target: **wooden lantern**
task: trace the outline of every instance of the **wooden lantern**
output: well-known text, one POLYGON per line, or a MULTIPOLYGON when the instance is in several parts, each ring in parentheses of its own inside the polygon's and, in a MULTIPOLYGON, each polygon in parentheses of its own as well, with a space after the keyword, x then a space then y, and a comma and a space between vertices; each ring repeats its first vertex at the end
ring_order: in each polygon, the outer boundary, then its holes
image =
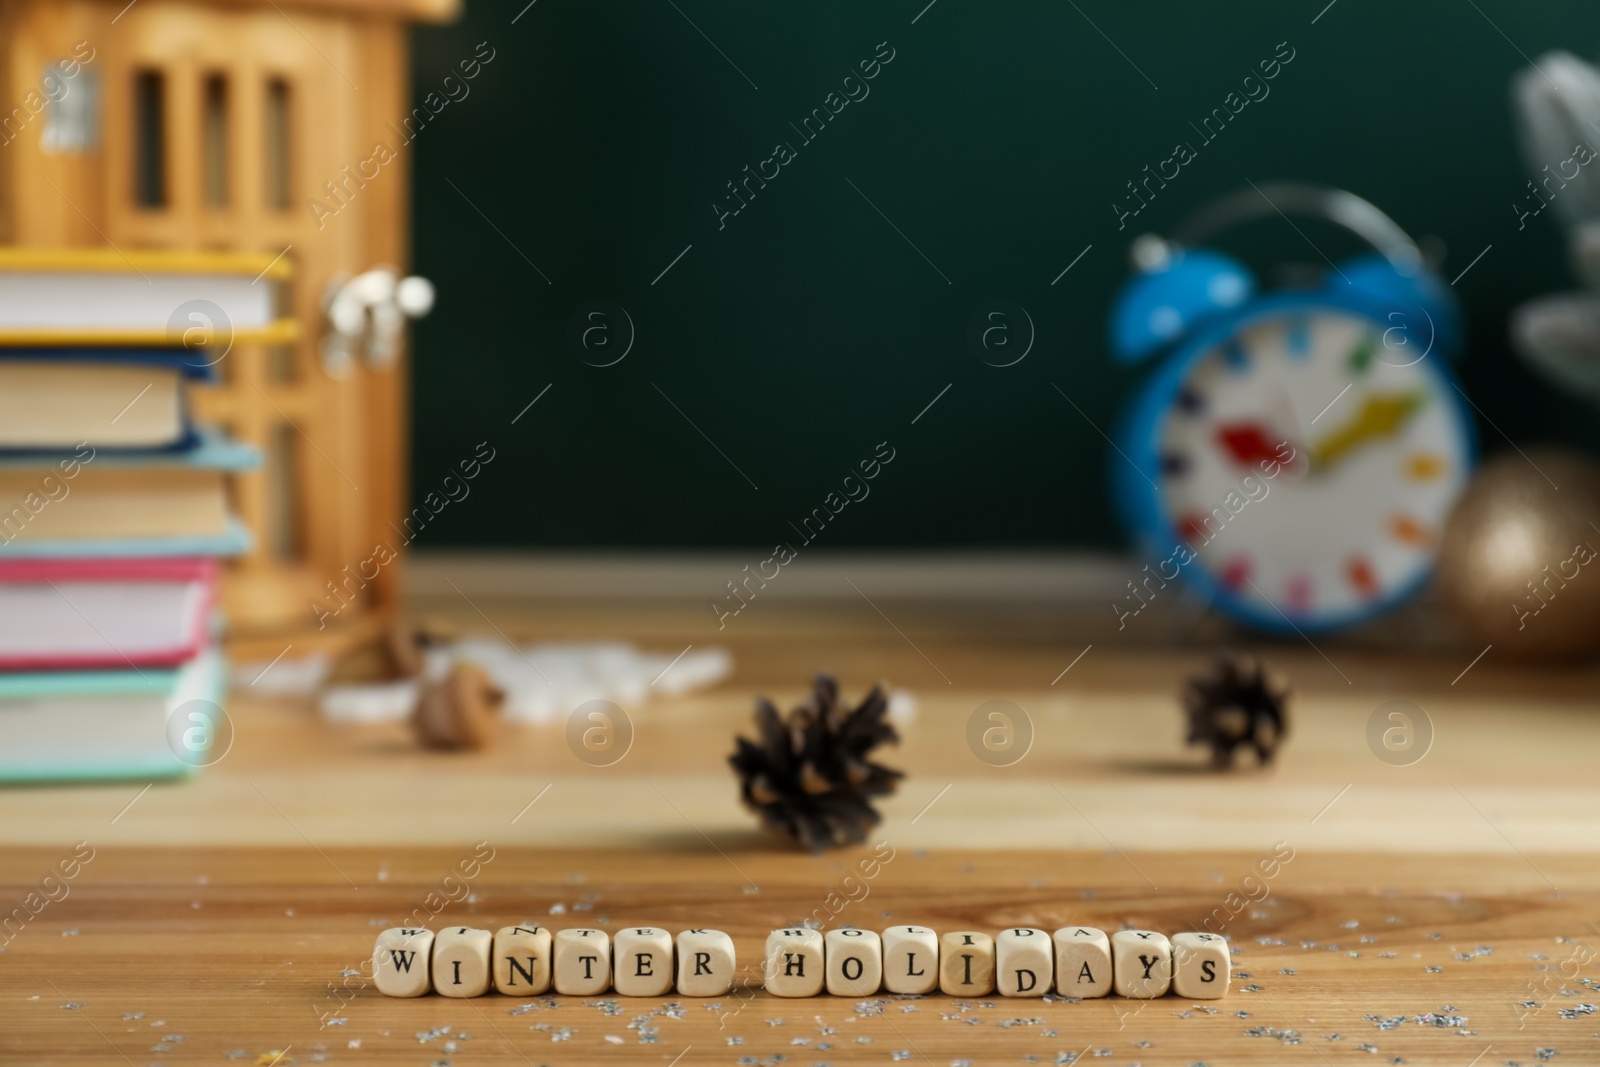
POLYGON ((0 243, 27 247, 242 252, 281 258, 293 266, 280 291, 283 314, 298 321, 295 341, 237 343, 219 365, 221 384, 196 391, 196 415, 262 450, 262 468, 233 479, 234 506, 255 535, 252 551, 231 564, 223 598, 236 655, 272 657, 292 643, 298 653, 366 633, 394 608, 399 591, 399 562, 389 559, 371 580, 350 581, 381 543, 400 547, 393 525, 405 508, 407 485, 407 363, 404 353, 380 366, 360 357, 331 367, 324 361, 325 299, 337 281, 383 264, 399 268, 408 258, 409 152, 404 140, 409 107, 407 21, 449 19, 459 6, 451 0, 0 0, 0 243))

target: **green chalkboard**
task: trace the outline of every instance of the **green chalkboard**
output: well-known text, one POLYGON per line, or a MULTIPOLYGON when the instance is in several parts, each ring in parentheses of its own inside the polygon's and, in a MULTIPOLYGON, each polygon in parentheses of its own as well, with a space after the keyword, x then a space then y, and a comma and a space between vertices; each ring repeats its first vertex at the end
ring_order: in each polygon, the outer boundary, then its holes
MULTIPOLYGON (((439 284, 438 309, 416 327, 413 490, 419 498, 487 440, 496 458, 425 535, 430 546, 771 546, 836 493, 856 495, 814 540, 817 546, 1114 546, 1122 535, 1109 511, 1108 431, 1149 368, 1114 367, 1104 345, 1106 306, 1127 276, 1127 247, 1136 233, 1170 227, 1201 203, 1253 181, 1300 180, 1348 188, 1375 202, 1413 233, 1443 241, 1447 279, 1489 248, 1459 283, 1471 337, 1459 371, 1490 424, 1479 425, 1486 452, 1524 438, 1600 445, 1590 409, 1550 388, 1509 353, 1505 317, 1525 297, 1571 285, 1552 212, 1519 227, 1513 204, 1525 190, 1506 88, 1511 75, 1545 50, 1600 47, 1591 7, 1583 2, 1243 0, 1232 4, 911 0, 754 4, 709 0, 469 0, 461 22, 414 31, 416 102, 439 110, 414 141, 415 268, 439 284), (969 318, 996 299, 1025 309, 1036 331, 1031 351, 1011 367, 986 365, 967 344, 969 318), (1198 151, 1135 217, 1129 189, 1182 140, 1198 151), (1233 92, 1257 96, 1207 142, 1198 126, 1233 92), (1264 95, 1244 78, 1286 56, 1264 95), (866 462, 879 464, 871 482, 844 480, 866 462), (465 83, 460 63, 487 56, 465 83)), ((1245 230, 1236 249, 1263 265, 1321 263, 1300 235, 1270 219, 1245 230)), ((1334 256, 1358 250, 1349 241, 1312 225, 1306 235, 1334 256)))

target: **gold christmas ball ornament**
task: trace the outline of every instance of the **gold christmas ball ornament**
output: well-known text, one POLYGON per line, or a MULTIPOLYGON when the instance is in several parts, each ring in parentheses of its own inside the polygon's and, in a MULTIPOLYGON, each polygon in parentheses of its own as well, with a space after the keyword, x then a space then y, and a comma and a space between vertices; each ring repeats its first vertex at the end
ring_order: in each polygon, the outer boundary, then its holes
POLYGON ((1483 466, 1456 504, 1446 524, 1436 576, 1445 599, 1454 609, 1459 624, 1474 641, 1494 644, 1495 654, 1542 660, 1569 659, 1600 652, 1600 467, 1582 456, 1563 451, 1543 449, 1501 456, 1483 466))

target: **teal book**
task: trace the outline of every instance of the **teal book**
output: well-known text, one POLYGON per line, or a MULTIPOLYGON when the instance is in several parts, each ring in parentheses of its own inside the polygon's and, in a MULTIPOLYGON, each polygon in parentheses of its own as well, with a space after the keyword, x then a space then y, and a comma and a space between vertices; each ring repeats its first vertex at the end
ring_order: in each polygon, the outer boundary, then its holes
POLYGON ((3 526, 0 526, 0 560, 154 558, 211 556, 230 557, 242 555, 249 551, 253 543, 249 530, 236 516, 228 515, 223 530, 212 532, 107 538, 18 540, 6 541, 3 526))
POLYGON ((214 760, 217 744, 229 744, 232 735, 221 710, 226 680, 223 657, 213 648, 175 669, 160 669, 0 674, 0 783, 31 783, 79 780, 147 780, 185 775, 214 760))
POLYGON ((20 452, 0 452, 0 470, 48 470, 60 460, 78 459, 85 466, 244 471, 256 468, 261 462, 261 455, 255 448, 231 438, 213 427, 197 427, 191 446, 183 449, 150 451, 106 450, 67 448, 54 453, 38 451, 20 452))

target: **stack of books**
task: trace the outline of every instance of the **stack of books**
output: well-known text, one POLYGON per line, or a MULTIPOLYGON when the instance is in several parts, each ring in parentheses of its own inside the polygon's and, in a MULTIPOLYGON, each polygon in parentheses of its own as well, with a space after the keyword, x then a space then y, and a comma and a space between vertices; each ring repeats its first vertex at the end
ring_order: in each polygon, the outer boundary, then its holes
POLYGON ((257 452, 189 419, 188 391, 212 379, 236 342, 291 337, 294 324, 276 317, 271 274, 279 269, 267 257, 104 250, 50 251, 0 248, 0 782, 165 777, 186 773, 215 759, 210 747, 223 726, 226 672, 218 646, 217 588, 220 559, 248 550, 249 534, 229 509, 227 475, 257 466, 257 452))

